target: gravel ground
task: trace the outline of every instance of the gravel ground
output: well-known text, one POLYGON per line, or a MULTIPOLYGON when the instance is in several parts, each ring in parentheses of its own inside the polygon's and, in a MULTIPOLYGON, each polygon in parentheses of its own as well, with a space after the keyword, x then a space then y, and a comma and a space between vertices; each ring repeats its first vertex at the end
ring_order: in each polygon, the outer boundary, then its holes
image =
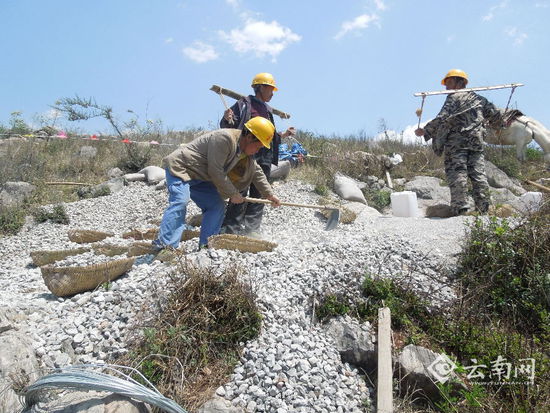
MULTIPOLYGON (((229 264, 237 263, 249 270, 248 278, 255 286, 264 319, 263 331, 259 338, 246 344, 245 351, 230 381, 216 391, 218 395, 251 412, 361 412, 370 397, 365 381, 354 367, 342 362, 323 326, 312 323, 311 301, 329 291, 354 289, 367 271, 387 277, 407 276, 413 289, 429 296, 437 305, 453 297, 440 270, 443 266, 452 266, 464 234, 466 216, 446 219, 400 218, 363 213, 353 224, 341 224, 333 231, 324 231, 324 219, 313 209, 282 207, 266 209, 262 236, 279 244, 274 251, 255 254, 223 250, 196 250, 197 239, 185 242, 189 258, 202 265, 220 269, 229 264)), ((122 234, 133 228, 149 228, 151 220, 160 218, 166 203, 166 193, 137 182, 112 195, 65 204, 71 223, 67 225, 28 222, 19 235, 0 239, 0 277, 1 305, 14 310, 20 315, 18 328, 33 337, 35 352, 43 367, 54 367, 77 363, 104 362, 127 351, 125 345, 132 324, 143 305, 150 306, 158 295, 166 295, 163 278, 171 269, 168 265, 152 260, 152 256, 140 257, 128 273, 114 282, 108 291, 102 288, 64 299, 53 296, 44 284, 39 268, 33 267, 29 252, 37 250, 54 250, 78 247, 66 237, 68 229, 92 229, 116 234, 103 242, 127 245, 132 241, 122 239, 122 234)), ((276 192, 282 201, 316 204, 318 198, 310 185, 290 181, 276 184, 276 192)), ((67 263, 85 265, 98 262, 98 257, 87 253, 68 259, 67 263)), ((190 204, 188 214, 199 212, 194 204, 190 204)), ((117 259, 101 256, 99 260, 117 259)))

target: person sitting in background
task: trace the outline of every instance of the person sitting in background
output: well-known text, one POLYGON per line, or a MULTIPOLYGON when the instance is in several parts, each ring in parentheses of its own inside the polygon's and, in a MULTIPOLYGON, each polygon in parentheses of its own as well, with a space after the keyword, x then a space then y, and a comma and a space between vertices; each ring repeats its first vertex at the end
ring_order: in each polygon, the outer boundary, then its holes
MULTIPOLYGON (((471 91, 448 94, 440 113, 423 127, 415 130, 416 136, 424 136, 425 141, 432 139, 432 147, 437 155, 444 153, 444 161, 445 171, 451 195, 451 207, 456 215, 468 214, 467 191, 467 179, 471 180, 473 191, 473 197, 477 211, 483 214, 488 212, 490 201, 489 187, 485 173, 485 164, 483 148, 487 120, 497 121, 501 116, 497 108, 485 98, 471 91)), ((465 88, 468 82, 468 76, 464 71, 457 69, 451 69, 441 82, 449 90, 459 90, 465 88)))
POLYGON ((224 198, 228 198, 233 205, 243 203, 244 199, 240 192, 253 183, 263 198, 270 200, 273 206, 279 206, 280 202, 273 192, 262 169, 256 162, 253 157, 262 147, 269 148, 273 138, 275 127, 270 121, 262 117, 254 117, 245 123, 242 130, 220 129, 205 133, 174 151, 163 160, 166 173, 166 180, 169 197, 169 204, 164 212, 157 239, 153 241, 153 246, 159 250, 167 247, 178 248, 185 226, 186 208, 190 199, 194 201, 202 211, 203 215, 198 248, 206 247, 210 236, 218 234, 224 217, 225 205, 224 198))
MULTIPOLYGON (((239 100, 230 108, 225 111, 220 123, 220 128, 233 128, 242 129, 244 124, 252 117, 260 116, 269 120, 274 124, 274 119, 272 109, 267 103, 272 99, 274 91, 278 90, 272 75, 268 73, 259 73, 252 80, 252 87, 255 95, 250 95, 239 100)), ((237 234, 242 232, 246 235, 255 235, 259 233, 263 215, 264 205, 256 203, 234 203, 230 201, 228 205, 222 227, 222 232, 233 234, 237 234)), ((276 131, 271 147, 262 147, 254 157, 269 180, 272 165, 278 165, 279 147, 282 138, 295 134, 295 129, 291 126, 281 135, 276 131)), ((260 198, 261 194, 257 187, 253 183, 249 188, 245 188, 240 194, 245 197, 248 195, 253 198, 260 198)))

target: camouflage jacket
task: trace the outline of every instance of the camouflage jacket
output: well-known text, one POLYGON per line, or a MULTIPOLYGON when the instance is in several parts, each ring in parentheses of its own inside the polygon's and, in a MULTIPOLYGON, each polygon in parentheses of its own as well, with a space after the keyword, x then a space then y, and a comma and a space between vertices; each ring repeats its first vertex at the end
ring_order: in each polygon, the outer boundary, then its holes
POLYGON ((489 120, 494 121, 500 121, 501 114, 496 107, 485 98, 473 92, 458 92, 448 95, 444 104, 438 115, 424 126, 426 140, 432 139, 432 146, 436 154, 441 155, 445 148, 451 149, 467 149, 477 151, 482 151, 483 147, 483 142, 486 132, 486 124, 489 120))

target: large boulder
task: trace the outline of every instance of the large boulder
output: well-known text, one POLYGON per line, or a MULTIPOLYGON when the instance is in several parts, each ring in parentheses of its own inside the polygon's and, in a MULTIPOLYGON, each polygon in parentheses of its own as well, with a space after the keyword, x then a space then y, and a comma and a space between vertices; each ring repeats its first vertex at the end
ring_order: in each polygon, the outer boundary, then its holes
POLYGON ((13 207, 17 206, 21 204, 27 199, 31 196, 35 189, 35 186, 29 183, 25 182, 6 182, 0 192, 0 206, 7 207, 13 207))
POLYGON ((436 177, 422 176, 415 176, 413 179, 405 184, 405 190, 415 192, 419 199, 429 199, 439 201, 443 203, 450 203, 450 192, 448 187, 444 185, 444 181, 436 177))
POLYGON ((491 202, 492 204, 496 205, 509 204, 516 201, 518 197, 511 191, 507 188, 490 188, 491 202))
POLYGON ((351 211, 356 214, 356 216, 353 222, 360 223, 370 222, 374 218, 378 217, 382 215, 378 210, 363 203, 359 202, 349 202, 342 205, 351 211))
POLYGON ((289 174, 291 169, 291 165, 290 161, 286 160, 282 161, 278 161, 278 165, 271 165, 270 179, 273 180, 283 180, 287 178, 289 174))
POLYGON ((341 174, 336 174, 334 180, 334 191, 342 198, 346 200, 351 201, 360 202, 364 204, 368 204, 363 193, 359 187, 356 181, 351 178, 341 174))
POLYGON ((218 396, 214 396, 211 400, 207 401, 203 406, 198 409, 197 413, 244 413, 244 411, 241 407, 233 406, 231 402, 222 398, 218 396))
POLYGON ((458 381, 458 377, 454 371, 456 366, 447 356, 436 353, 426 348, 410 344, 404 347, 397 360, 399 380, 400 380, 400 392, 402 396, 408 395, 415 399, 419 397, 428 399, 432 401, 437 401, 441 399, 441 395, 437 383, 450 383, 454 392, 466 387, 458 381))
POLYGON ((485 161, 486 169, 486 175, 489 185, 495 188, 507 188, 516 195, 520 195, 525 194, 526 190, 513 181, 514 180, 488 160, 485 161))
POLYGON ((25 409, 22 413, 44 413, 48 412, 65 413, 151 413, 151 410, 147 404, 133 400, 127 397, 121 395, 91 391, 92 392, 81 392, 77 391, 59 395, 56 398, 40 401, 25 409))
POLYGON ((156 166, 149 166, 139 171, 138 173, 146 175, 145 176, 145 178, 148 184, 155 185, 165 179, 165 171, 163 168, 156 166))
POLYGON ((0 412, 15 412, 20 410, 21 406, 16 390, 20 390, 29 383, 34 381, 39 377, 40 373, 38 362, 36 358, 33 346, 28 334, 16 329, 16 321, 21 315, 16 314, 5 308, 0 308, 0 391, 1 395, 0 400, 0 412))
POLYGON ((375 371, 377 366, 377 357, 374 342, 374 337, 369 323, 363 323, 361 324, 349 317, 345 316, 332 319, 326 326, 327 333, 333 338, 336 348, 339 352, 343 362, 346 362, 362 369, 369 373, 375 371))

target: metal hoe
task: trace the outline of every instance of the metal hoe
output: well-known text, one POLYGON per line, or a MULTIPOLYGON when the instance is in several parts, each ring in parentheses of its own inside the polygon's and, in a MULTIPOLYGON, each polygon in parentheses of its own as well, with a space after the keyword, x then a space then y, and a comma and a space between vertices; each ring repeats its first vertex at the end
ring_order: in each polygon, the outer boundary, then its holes
MULTIPOLYGON (((329 217, 326 225, 325 230, 331 230, 336 228, 339 222, 340 216, 340 210, 335 207, 322 206, 318 205, 304 204, 281 202, 280 204, 283 206, 289 206, 307 208, 323 210, 332 211, 329 217)), ((267 204, 271 204, 271 201, 263 199, 253 198, 249 198, 244 198, 246 202, 267 204)))

